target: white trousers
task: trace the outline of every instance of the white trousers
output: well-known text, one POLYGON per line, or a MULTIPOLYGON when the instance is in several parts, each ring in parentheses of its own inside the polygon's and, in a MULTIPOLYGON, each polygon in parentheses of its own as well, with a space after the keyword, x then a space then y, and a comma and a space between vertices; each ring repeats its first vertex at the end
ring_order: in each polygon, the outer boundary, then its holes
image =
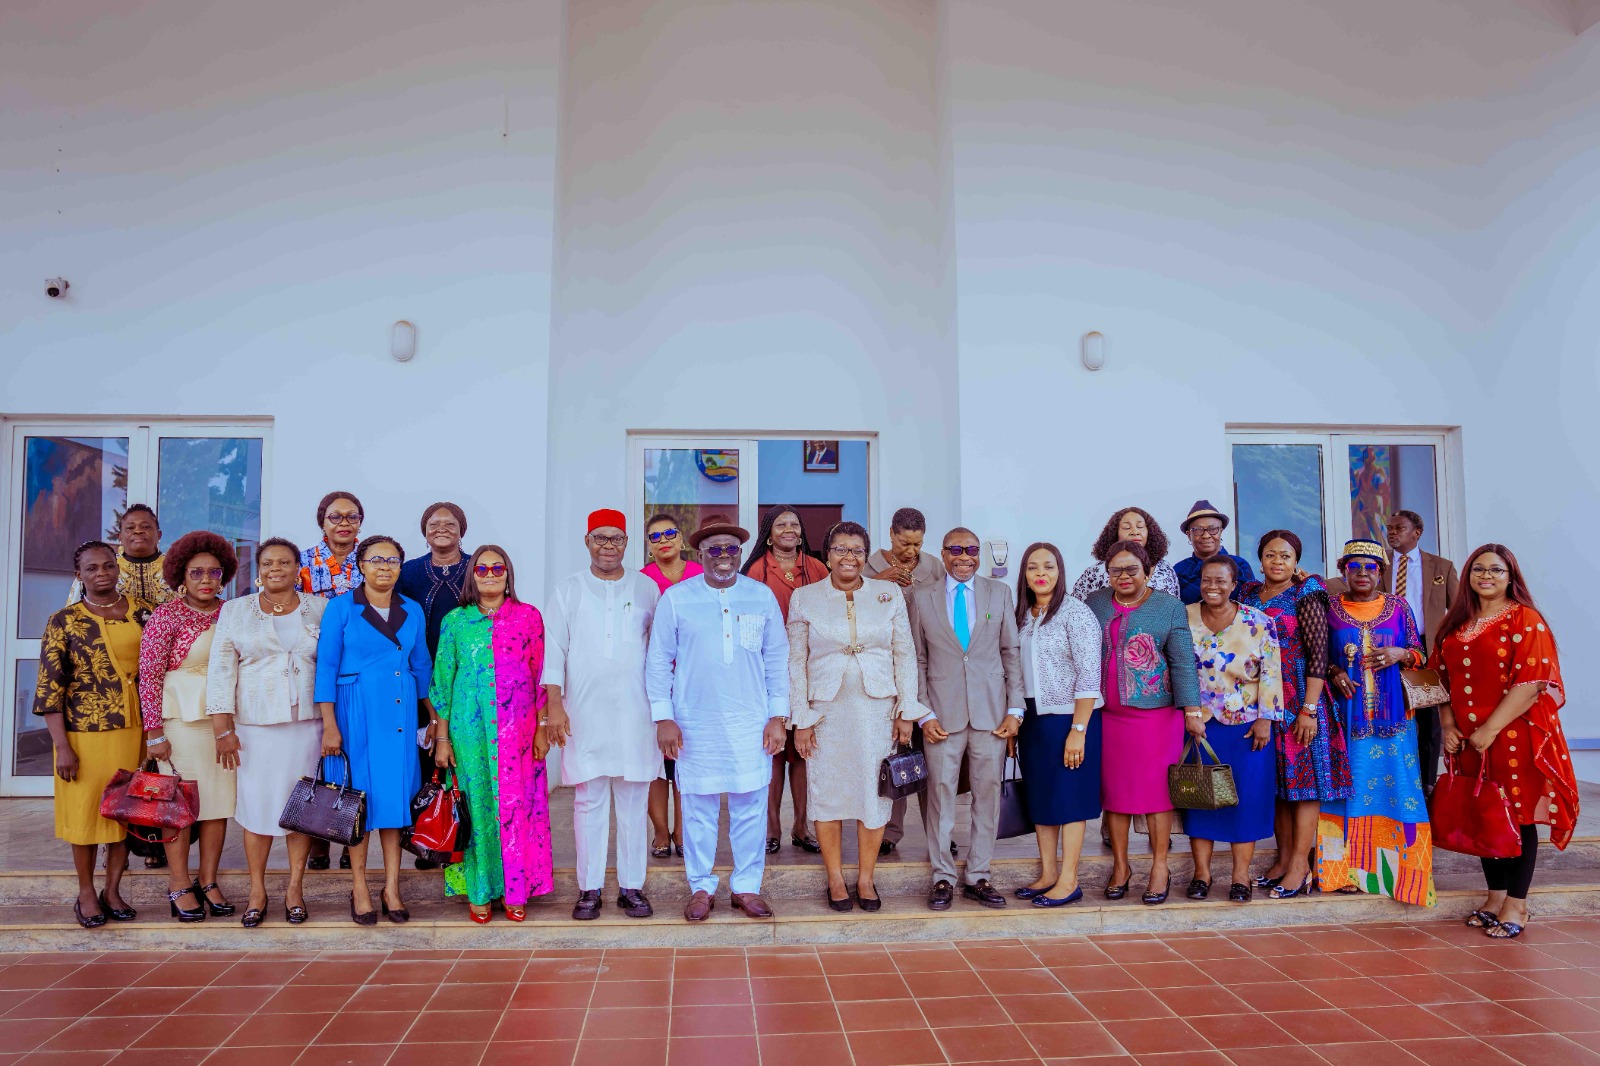
MULTIPOLYGON (((729 888, 735 893, 760 893, 764 871, 768 788, 764 786, 749 792, 727 794, 730 827, 729 834, 734 866, 729 888)), ((713 871, 719 832, 721 794, 700 794, 682 793, 684 828, 683 832, 685 867, 691 891, 715 895, 720 879, 713 871)))
POLYGON ((583 892, 604 890, 608 858, 612 800, 614 795, 617 829, 616 868, 619 889, 644 889, 648 851, 648 808, 649 782, 632 782, 620 777, 597 777, 576 785, 574 792, 574 823, 579 887, 583 892))

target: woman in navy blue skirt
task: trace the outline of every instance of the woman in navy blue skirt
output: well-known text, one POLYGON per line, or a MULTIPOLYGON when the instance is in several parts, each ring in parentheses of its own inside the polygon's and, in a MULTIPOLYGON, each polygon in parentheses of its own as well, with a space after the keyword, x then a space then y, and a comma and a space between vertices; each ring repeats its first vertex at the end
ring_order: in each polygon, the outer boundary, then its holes
POLYGON ((1024 552, 1018 590, 1018 622, 1027 709, 1018 742, 1029 816, 1035 826, 1041 854, 1041 877, 1015 892, 1038 907, 1057 907, 1082 899, 1077 873, 1086 822, 1101 814, 1101 746, 1099 722, 1093 711, 1099 701, 1102 662, 1100 626, 1088 608, 1070 594, 1063 580, 1064 566, 1059 550, 1050 543, 1035 543, 1024 552))
POLYGON ((1259 610, 1230 600, 1239 579, 1238 566, 1224 553, 1205 562, 1201 574, 1201 601, 1186 608, 1197 654, 1201 709, 1187 713, 1201 716, 1200 737, 1231 770, 1238 793, 1238 804, 1216 810, 1186 810, 1185 827, 1191 841, 1194 870, 1187 894, 1190 899, 1207 899, 1211 885, 1210 866, 1215 841, 1232 845, 1231 901, 1248 903, 1253 893, 1249 868, 1257 841, 1273 835, 1277 772, 1276 756, 1272 744, 1272 724, 1282 721, 1284 697, 1281 657, 1272 620, 1259 610))

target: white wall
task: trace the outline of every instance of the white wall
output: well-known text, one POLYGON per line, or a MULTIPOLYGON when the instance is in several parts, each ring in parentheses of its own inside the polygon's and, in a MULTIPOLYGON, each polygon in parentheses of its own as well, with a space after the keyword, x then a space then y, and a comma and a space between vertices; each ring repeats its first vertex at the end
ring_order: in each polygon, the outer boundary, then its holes
POLYGON ((596 506, 638 506, 626 499, 626 432, 641 429, 802 431, 819 438, 849 431, 879 431, 884 508, 921 504, 936 523, 955 516, 955 368, 944 279, 936 98, 936 6, 933 0, 812 0, 803 4, 785 0, 571 0, 563 98, 560 211, 552 353, 549 530, 552 571, 582 565, 582 516, 596 506))
POLYGON ((430 500, 453 497, 470 513, 469 541, 494 536, 514 552, 532 553, 541 543, 561 0, 468 0, 444 6, 407 0, 241 5, 182 0, 67 5, 25 0, 0 15, 1 201, 7 205, 0 254, 0 414, 272 416, 276 428, 266 532, 312 541, 316 500, 333 487, 357 491, 368 510, 367 532, 392 531, 420 551, 419 512, 430 500), (405 367, 388 358, 389 324, 401 317, 417 323, 420 354, 405 367), (71 280, 70 300, 46 300, 42 280, 58 274, 71 280))
MULTIPOLYGON (((1048 0, 946 0, 962 417, 962 516, 985 536, 1057 539, 1070 556, 1084 557, 1106 514, 1130 501, 1149 507, 1172 532, 1195 496, 1229 500, 1228 423, 1461 426, 1466 459, 1466 538, 1517 543, 1556 628, 1574 646, 1591 623, 1572 567, 1589 568, 1571 536, 1599 525, 1595 336, 1600 319, 1595 132, 1600 121, 1600 42, 1503 0, 1353 0, 1337 5, 1224 0, 1200 6, 1153 0, 1106 5, 1048 0), (1108 366, 1092 375, 1078 364, 1077 340, 1089 329, 1106 334, 1108 366)), ((1600 736, 1600 711, 1575 700, 1567 721, 1572 735, 1600 736)), ((1600 684, 1600 671, 1574 653, 1565 664, 1574 693, 1600 684)))

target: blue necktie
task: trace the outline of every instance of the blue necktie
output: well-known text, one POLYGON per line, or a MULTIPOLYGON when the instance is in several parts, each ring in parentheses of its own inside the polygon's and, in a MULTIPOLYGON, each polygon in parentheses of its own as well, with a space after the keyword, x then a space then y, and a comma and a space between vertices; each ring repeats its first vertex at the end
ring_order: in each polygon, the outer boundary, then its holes
POLYGON ((956 636, 964 652, 969 649, 971 636, 966 597, 966 584, 958 583, 954 600, 953 616, 953 627, 956 636))

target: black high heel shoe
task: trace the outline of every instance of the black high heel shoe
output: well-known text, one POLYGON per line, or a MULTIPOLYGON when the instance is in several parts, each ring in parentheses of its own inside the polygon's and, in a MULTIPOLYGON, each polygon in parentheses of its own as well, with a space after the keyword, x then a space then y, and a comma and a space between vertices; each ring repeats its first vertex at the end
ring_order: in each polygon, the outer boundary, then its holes
POLYGON ((1167 889, 1159 893, 1148 890, 1142 895, 1142 902, 1146 905, 1152 906, 1162 904, 1167 901, 1170 891, 1170 873, 1168 879, 1169 883, 1167 889))
POLYGON ((352 892, 350 899, 350 913, 352 921, 359 925, 366 926, 373 926, 377 924, 378 916, 375 911, 357 912, 352 892))
POLYGON ((298 906, 291 906, 285 901, 285 920, 291 924, 301 924, 307 921, 309 916, 306 908, 303 904, 298 906))
POLYGON ((1252 878, 1251 884, 1254 888, 1263 889, 1272 889, 1277 887, 1284 881, 1284 874, 1274 878, 1267 877, 1264 875, 1258 875, 1252 878))
POLYGON ((220 904, 212 902, 207 895, 211 890, 221 891, 216 881, 202 887, 197 878, 190 889, 195 893, 196 897, 205 907, 213 917, 226 917, 235 914, 237 909, 233 904, 226 902, 220 904))
POLYGON ((171 916, 177 919, 182 923, 191 923, 203 921, 206 916, 206 910, 197 893, 197 906, 191 910, 178 907, 177 901, 184 895, 194 891, 188 888, 175 891, 170 891, 166 894, 170 904, 171 916))
POLYGON ((882 909, 882 902, 881 897, 877 896, 875 884, 871 887, 874 893, 874 898, 868 898, 860 895, 858 890, 855 898, 857 904, 863 912, 874 913, 882 909))
POLYGON ((393 924, 403 924, 408 922, 410 917, 408 909, 400 906, 392 910, 387 903, 385 894, 380 892, 380 900, 383 915, 393 924))
POLYGON ((1131 870, 1129 875, 1120 886, 1107 885, 1104 891, 1105 898, 1108 900, 1120 900, 1126 897, 1128 893, 1131 880, 1131 870))
POLYGON ((1279 900, 1294 898, 1303 894, 1310 894, 1314 889, 1313 883, 1315 879, 1309 873, 1300 886, 1292 889, 1279 884, 1272 887, 1269 893, 1270 898, 1279 900))
POLYGON ((120 922, 126 922, 135 920, 137 916, 137 911, 130 907, 120 909, 111 907, 108 902, 105 891, 101 890, 98 898, 103 913, 108 916, 111 921, 120 922))

